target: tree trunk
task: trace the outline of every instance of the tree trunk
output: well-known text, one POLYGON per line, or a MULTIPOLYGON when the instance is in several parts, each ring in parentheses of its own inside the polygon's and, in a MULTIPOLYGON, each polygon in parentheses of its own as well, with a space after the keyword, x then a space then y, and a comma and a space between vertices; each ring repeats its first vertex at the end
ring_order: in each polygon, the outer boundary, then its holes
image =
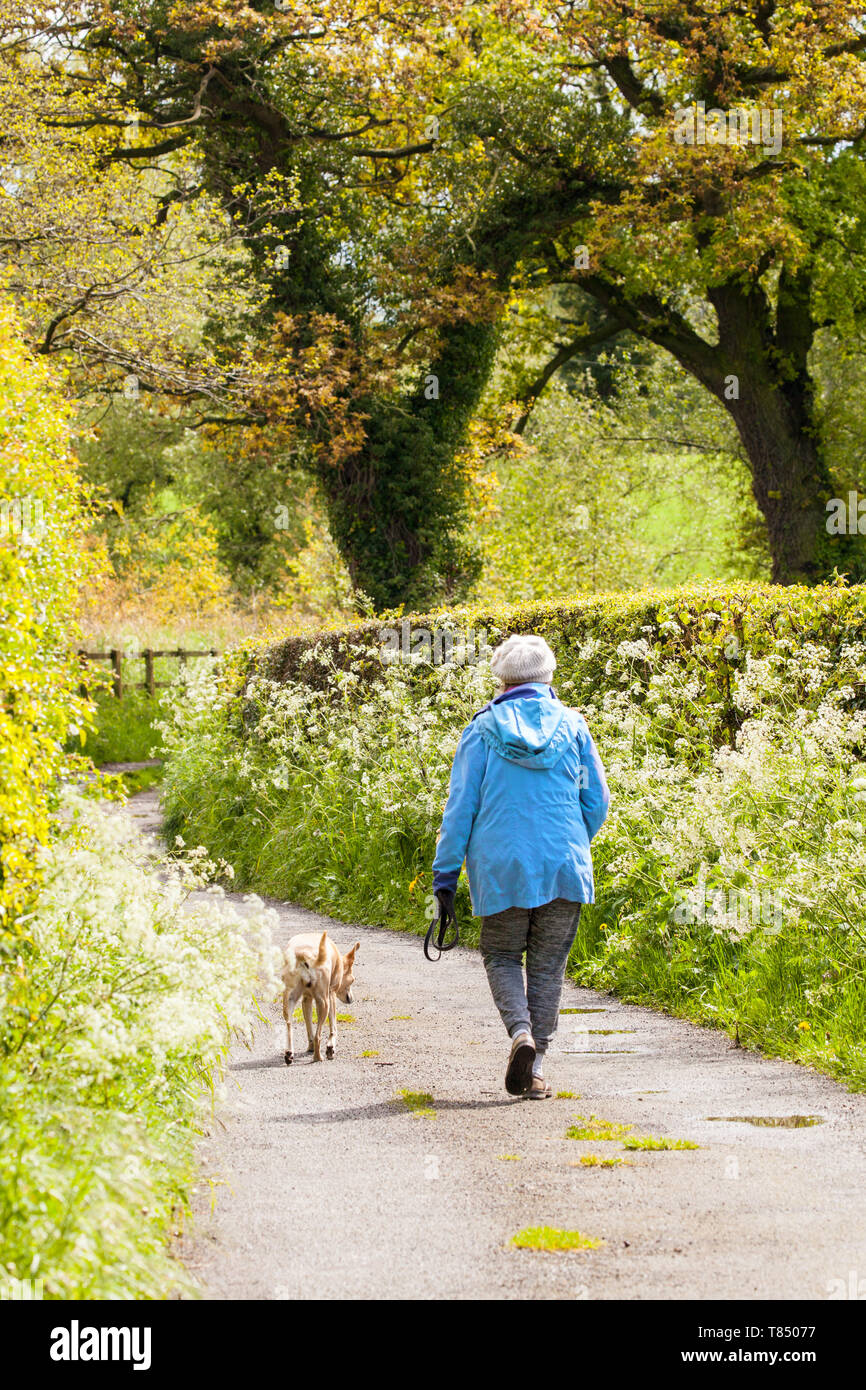
POLYGON ((821 458, 813 434, 791 406, 780 386, 768 381, 751 382, 747 375, 741 383, 741 399, 725 402, 736 425, 749 462, 755 499, 766 520, 773 583, 817 583, 833 571, 833 553, 825 527, 826 505, 833 494, 829 474, 821 458))
POLYGON ((340 469, 324 464, 318 474, 326 497, 331 530, 355 586, 373 599, 378 610, 405 605, 417 609, 464 597, 479 570, 479 558, 468 534, 468 511, 465 482, 454 461, 491 370, 499 331, 498 324, 459 322, 443 330, 441 349, 410 395, 372 399, 358 403, 366 416, 364 444, 340 469))
POLYGON ((775 314, 763 288, 756 282, 745 288, 740 281, 711 289, 708 295, 716 310, 719 329, 719 356, 726 374, 720 393, 718 381, 714 389, 734 420, 748 460, 755 499, 766 520, 774 583, 815 583, 832 573, 833 559, 825 526, 826 505, 832 494, 832 483, 820 452, 814 416, 814 390, 807 360, 816 329, 811 312, 811 280, 805 266, 794 275, 782 268, 778 281, 775 314))
POLYGON ((667 349, 726 408, 737 428, 751 473, 754 497, 766 520, 774 583, 815 583, 832 576, 834 568, 850 571, 855 558, 850 537, 827 535, 827 505, 835 490, 821 454, 814 407, 814 389, 808 363, 816 326, 811 313, 811 279, 808 265, 793 274, 781 268, 774 305, 757 279, 745 287, 740 279, 709 288, 707 296, 717 315, 718 344, 709 344, 676 310, 653 295, 632 295, 599 273, 581 277, 581 286, 609 311, 619 316, 634 333, 667 349))

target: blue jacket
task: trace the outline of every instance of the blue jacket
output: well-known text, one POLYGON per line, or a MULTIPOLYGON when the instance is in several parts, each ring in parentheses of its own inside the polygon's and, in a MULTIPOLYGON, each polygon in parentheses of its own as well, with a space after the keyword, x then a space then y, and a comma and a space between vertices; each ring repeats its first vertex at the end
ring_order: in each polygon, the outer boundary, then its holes
POLYGON ((532 908, 559 898, 587 903, 595 900, 590 842, 606 818, 610 799, 602 764, 582 714, 564 706, 549 686, 532 683, 504 693, 478 712, 463 732, 453 762, 449 791, 433 866, 433 890, 454 889, 465 857, 474 914, 488 916, 510 907, 532 908))

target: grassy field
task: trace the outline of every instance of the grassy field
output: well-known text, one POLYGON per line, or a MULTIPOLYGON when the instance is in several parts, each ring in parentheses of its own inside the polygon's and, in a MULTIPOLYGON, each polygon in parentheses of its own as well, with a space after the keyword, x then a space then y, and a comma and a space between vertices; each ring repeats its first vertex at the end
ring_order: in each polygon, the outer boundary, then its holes
MULTIPOLYGON (((157 656, 154 661, 155 697, 151 697, 144 686, 146 673, 144 650, 148 648, 157 651, 221 651, 257 629, 256 622, 250 617, 228 614, 208 625, 198 625, 190 622, 161 625, 124 625, 120 628, 109 626, 90 629, 83 644, 87 650, 107 652, 116 649, 124 653, 122 666, 123 696, 119 701, 113 694, 110 665, 107 661, 89 662, 86 668, 86 683, 95 704, 94 728, 87 731, 83 751, 98 766, 113 762, 138 762, 163 757, 161 737, 153 722, 160 717, 160 700, 164 687, 178 678, 182 667, 178 658, 157 656)), ((203 658, 189 657, 187 665, 192 668, 203 658)))

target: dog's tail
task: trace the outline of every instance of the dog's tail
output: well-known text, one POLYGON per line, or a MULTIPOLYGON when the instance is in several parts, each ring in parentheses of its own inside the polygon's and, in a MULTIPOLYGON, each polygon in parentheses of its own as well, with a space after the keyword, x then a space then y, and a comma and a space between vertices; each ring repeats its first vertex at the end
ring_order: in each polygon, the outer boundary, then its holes
POLYGON ((291 976, 295 977, 307 987, 313 983, 312 967, 306 959, 297 956, 290 942, 285 949, 285 963, 283 973, 284 978, 291 976))
POLYGON ((322 935, 319 945, 318 954, 315 962, 318 967, 324 965, 327 959, 327 930, 322 935))

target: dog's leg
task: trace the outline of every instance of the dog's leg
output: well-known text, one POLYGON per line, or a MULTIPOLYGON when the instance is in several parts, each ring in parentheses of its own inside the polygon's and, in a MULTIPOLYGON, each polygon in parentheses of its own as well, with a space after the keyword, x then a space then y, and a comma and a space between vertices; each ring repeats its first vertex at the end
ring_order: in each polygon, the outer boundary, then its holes
POLYGON ((286 1065, 292 1064, 294 1057, 293 1047, 292 1016, 296 1002, 296 996, 287 986, 284 990, 283 997, 283 1012, 287 1030, 287 1049, 284 1055, 286 1065))
POLYGON ((329 1060, 334 1058, 336 1049, 336 1039, 337 1035, 336 1024, 336 994, 331 990, 329 997, 329 1038, 326 1049, 326 1056, 329 1060))
POLYGON ((317 994, 316 999, 316 1029, 314 1043, 314 1062, 322 1062, 321 1047, 321 1039, 327 1011, 326 1004, 317 994))
POLYGON ((312 1011, 312 997, 309 993, 305 993, 302 1000, 302 1007, 308 1042, 307 1052, 314 1052, 314 1047, 312 1011))

